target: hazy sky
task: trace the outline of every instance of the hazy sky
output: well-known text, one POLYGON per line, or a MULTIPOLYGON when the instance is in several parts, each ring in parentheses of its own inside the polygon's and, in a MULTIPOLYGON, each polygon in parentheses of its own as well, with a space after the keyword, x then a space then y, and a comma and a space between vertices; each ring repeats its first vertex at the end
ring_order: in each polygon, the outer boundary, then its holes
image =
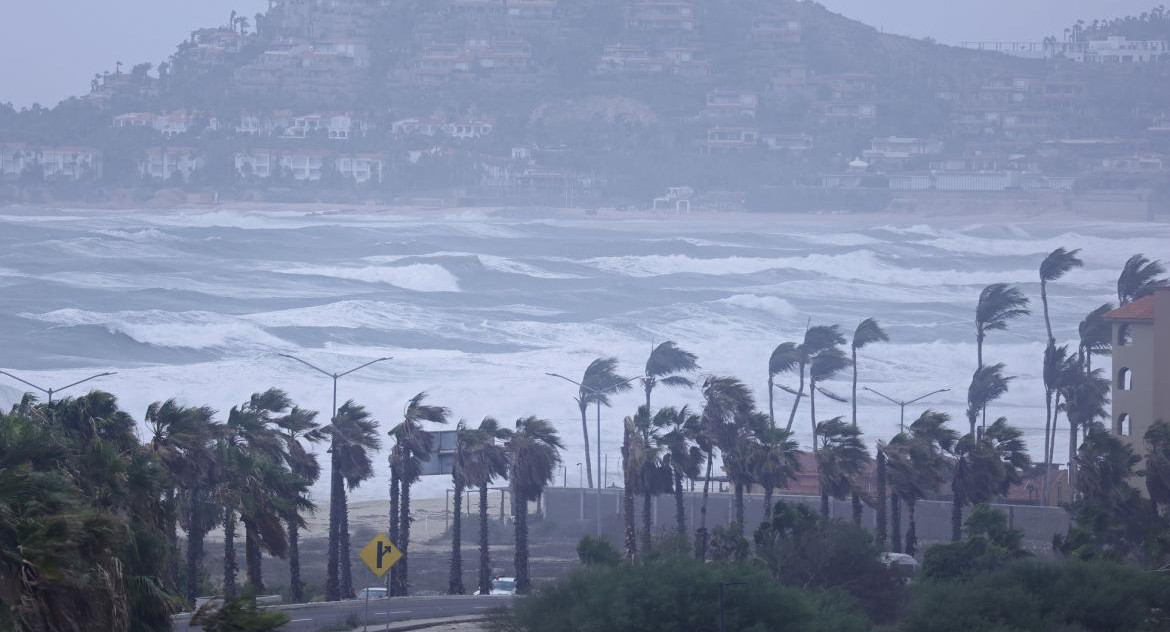
MULTIPOLYGON (((0 0, 0 39, 7 53, 0 58, 0 102, 54 104, 65 96, 86 92, 92 74, 112 68, 117 60, 130 65, 146 60, 156 64, 170 55, 179 41, 197 27, 226 23, 233 7, 250 17, 268 5, 264 0, 0 0)), ((931 37, 950 43, 968 40, 1031 40, 1058 33, 1078 18, 1107 17, 1138 13, 1158 4, 1158 0, 822 0, 830 8, 890 32, 931 37)))

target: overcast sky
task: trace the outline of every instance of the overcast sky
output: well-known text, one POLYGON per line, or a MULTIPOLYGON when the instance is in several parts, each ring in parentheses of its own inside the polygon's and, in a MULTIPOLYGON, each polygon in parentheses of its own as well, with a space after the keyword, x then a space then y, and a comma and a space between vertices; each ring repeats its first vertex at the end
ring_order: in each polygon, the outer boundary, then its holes
MULTIPOLYGON (((94 73, 112 69, 118 60, 130 65, 147 60, 156 64, 170 55, 178 43, 197 27, 226 23, 232 8, 250 16, 268 6, 265 0, 1 0, 0 39, 7 53, 0 57, 0 101, 25 106, 37 101, 50 106, 66 96, 85 92, 94 73)), ((1033 40, 1059 32, 1078 18, 1109 17, 1139 13, 1157 4, 1159 0, 822 0, 829 8, 891 32, 921 37, 929 35, 942 42, 953 43, 970 40, 1033 40)))

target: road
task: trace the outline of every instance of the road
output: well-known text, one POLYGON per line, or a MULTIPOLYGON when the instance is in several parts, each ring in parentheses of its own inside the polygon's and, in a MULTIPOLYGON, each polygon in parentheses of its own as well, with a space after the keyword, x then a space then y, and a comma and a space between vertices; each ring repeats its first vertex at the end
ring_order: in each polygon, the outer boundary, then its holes
MULTIPOLYGON (((319 603, 284 607, 277 607, 289 617, 289 622, 282 630, 286 632, 315 632, 325 629, 341 629, 351 615, 359 626, 366 622, 372 631, 380 624, 414 620, 479 615, 485 615, 493 610, 511 605, 512 597, 458 596, 437 596, 433 597, 409 597, 389 599, 371 599, 368 604, 368 616, 366 602, 361 600, 319 603)), ((175 632, 197 631, 202 628, 190 626, 186 618, 175 620, 175 632)))

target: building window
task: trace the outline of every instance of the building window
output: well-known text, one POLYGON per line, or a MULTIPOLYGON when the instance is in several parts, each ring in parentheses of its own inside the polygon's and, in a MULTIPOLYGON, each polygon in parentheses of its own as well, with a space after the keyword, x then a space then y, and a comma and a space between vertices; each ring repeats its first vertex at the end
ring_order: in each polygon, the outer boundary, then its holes
POLYGON ((1131 419, 1129 414, 1121 414, 1118 418, 1116 424, 1116 433, 1120 436, 1130 436, 1132 431, 1131 424, 1131 419))
POLYGON ((1120 346, 1130 346, 1133 342, 1133 337, 1130 325, 1126 324, 1121 324, 1118 329, 1117 338, 1117 344, 1120 346))
POLYGON ((1129 368, 1123 368, 1119 370, 1117 378, 1118 382, 1118 389, 1124 391, 1132 390, 1133 385, 1132 382, 1133 381, 1132 372, 1129 368))

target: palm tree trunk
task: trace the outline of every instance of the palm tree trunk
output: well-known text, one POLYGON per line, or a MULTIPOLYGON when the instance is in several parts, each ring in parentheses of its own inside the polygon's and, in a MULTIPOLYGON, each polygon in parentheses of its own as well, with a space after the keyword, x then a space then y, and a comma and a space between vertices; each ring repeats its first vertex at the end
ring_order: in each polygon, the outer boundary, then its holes
POLYGON ((744 484, 740 482, 736 482, 734 490, 734 499, 735 505, 734 509, 735 513, 735 520, 736 524, 742 531, 744 528, 744 516, 745 510, 744 499, 744 484))
POLYGON ((237 569, 235 545, 236 517, 234 509, 229 509, 225 512, 223 529, 224 533, 224 573, 223 584, 224 598, 228 600, 234 599, 237 595, 237 569))
POLYGON ((407 596, 410 590, 408 552, 410 544, 410 535, 412 523, 411 512, 411 483, 404 479, 400 484, 400 500, 399 539, 397 544, 403 556, 396 566, 399 570, 396 578, 398 582, 398 596, 407 596))
POLYGON ((1053 418, 1052 405, 1053 395, 1051 387, 1046 384, 1045 387, 1046 409, 1046 420, 1044 432, 1044 443, 1042 459, 1045 470, 1042 482, 1043 486, 1043 503, 1049 504, 1049 481, 1051 474, 1051 463, 1047 458, 1047 448, 1050 438, 1053 433, 1053 418))
POLYGON ((952 514, 951 519, 952 525, 952 542, 958 542, 962 539, 963 505, 962 498, 958 491, 957 485, 952 481, 952 493, 953 497, 952 504, 952 514))
POLYGON ((707 521, 707 509, 709 494, 710 480, 713 462, 713 452, 708 452, 707 458, 706 473, 704 480, 702 499, 700 507, 700 526, 697 532, 696 544, 697 558, 701 561, 706 561, 707 543, 707 531, 706 527, 707 521))
POLYGON ((852 425, 857 428, 857 389, 858 381, 857 358, 857 349, 854 345, 852 348, 852 390, 851 403, 852 425))
POLYGON ((255 527, 250 521, 244 519, 245 535, 245 550, 246 566, 248 581, 251 587, 257 594, 261 594, 265 589, 262 576, 262 556, 255 527))
POLYGON ((1055 344, 1049 313, 1049 308, 1047 296, 1047 282, 1042 278, 1040 287, 1041 293, 1041 298, 1043 309, 1044 320, 1049 344, 1055 344))
POLYGON ((818 450, 816 424, 817 426, 816 417, 815 395, 816 387, 816 382, 810 379, 809 385, 810 419, 811 423, 812 441, 813 453, 815 454, 818 450))
POLYGON ((479 489, 479 556, 480 560, 479 567, 479 594, 484 595, 490 594, 491 588, 491 568, 489 538, 488 494, 489 490, 487 484, 482 484, 479 489))
POLYGON ((515 531, 515 552, 514 561, 516 577, 516 594, 527 594, 530 588, 528 540, 528 510, 527 503, 513 492, 513 499, 515 531))
POLYGON ((636 557, 637 549, 637 539, 634 494, 634 478, 630 465, 631 438, 628 425, 623 432, 622 459, 623 481, 623 505, 624 545, 626 558, 632 560, 636 557))
MULTIPOLYGON (((339 528, 340 506, 345 493, 341 473, 339 460, 331 457, 331 487, 327 563, 327 577, 325 590, 327 601, 338 601, 341 596, 339 576, 339 553, 340 549, 339 528)), ((334 440, 331 454, 337 454, 338 447, 334 440)))
MULTIPOLYGON (((397 467, 391 463, 390 497, 388 535, 391 541, 396 543, 399 538, 399 514, 400 482, 397 467)), ((389 586, 388 591, 391 596, 399 596, 397 593, 398 584, 397 579, 397 566, 390 568, 389 579, 389 586)))
POLYGON ((581 403, 579 407, 580 408, 584 445, 585 459, 586 477, 588 488, 591 489, 594 487, 592 470, 592 466, 587 417, 588 403, 581 403))
POLYGON ((764 492, 764 517, 762 522, 766 523, 770 522, 773 511, 773 499, 774 491, 771 486, 766 486, 764 492))
POLYGON ((178 508, 175 488, 172 486, 167 489, 165 500, 165 504, 167 508, 166 519, 166 528, 169 552, 168 563, 168 576, 167 581, 172 589, 178 589, 180 573, 178 526, 178 508))
POLYGON ((851 495, 852 509, 852 517, 854 525, 861 528, 862 523, 864 508, 859 494, 854 490, 851 495))
POLYGON ((1068 466, 1069 477, 1070 499, 1076 498, 1076 489, 1077 469, 1076 465, 1077 445, 1077 425, 1072 423, 1070 419, 1069 427, 1068 466))
POLYGON ((203 491, 196 485, 190 491, 190 504, 188 520, 188 529, 186 581, 186 593, 188 605, 194 606, 198 591, 199 572, 203 554, 204 531, 202 525, 202 513, 200 508, 203 491))
POLYGON ((648 492, 643 494, 642 511, 642 532, 641 537, 642 541, 641 545, 644 555, 650 551, 652 541, 653 519, 652 511, 653 509, 653 495, 648 492))
POLYGON ((887 524, 887 457, 879 445, 876 458, 877 497, 875 509, 876 515, 876 538, 879 548, 884 550, 887 546, 888 539, 887 524))
POLYGON ((289 546, 288 551, 290 575, 290 595, 293 603, 301 603, 305 602, 304 585, 301 575, 299 552, 299 515, 295 515, 289 520, 288 531, 289 546))
POLYGON ((448 593, 452 595, 461 595, 465 592, 463 584, 461 551, 462 547, 462 500, 464 488, 461 478, 456 477, 454 488, 452 527, 451 531, 452 543, 448 593))
POLYGON ((350 554, 351 548, 351 536, 348 524, 348 508, 347 493, 343 486, 341 494, 341 501, 339 505, 339 541, 338 552, 339 558, 340 584, 339 588, 341 599, 352 599, 356 596, 353 588, 352 577, 352 567, 350 554))
POLYGON ((674 491, 676 515, 676 525, 677 535, 681 540, 687 537, 685 502, 683 484, 683 474, 680 468, 674 467, 674 491))
POLYGON ((901 505, 901 500, 898 494, 890 494, 891 517, 891 534, 890 534, 893 552, 898 553, 902 553, 901 515, 900 507, 901 505))
POLYGON ((830 507, 829 496, 827 491, 822 490, 820 497, 820 513, 825 520, 828 520, 830 516, 830 507))
POLYGON ((978 420, 978 411, 972 410, 968 410, 968 418, 970 429, 970 434, 972 437, 976 437, 976 431, 978 420))
POLYGON ((977 368, 982 370, 983 366, 983 350, 984 334, 981 332, 977 332, 977 368))
POLYGON ((794 400, 793 404, 787 424, 786 429, 789 433, 791 431, 800 402, 803 393, 804 385, 805 362, 801 362, 799 366, 799 383, 796 396, 794 400))
POLYGON ((774 377, 769 371, 769 376, 767 381, 768 387, 768 394, 769 416, 771 427, 775 429, 776 423, 774 405, 774 377))
POLYGON ((906 537, 905 553, 912 556, 915 555, 917 548, 916 523, 916 500, 910 497, 907 501, 908 522, 909 521, 906 537))

